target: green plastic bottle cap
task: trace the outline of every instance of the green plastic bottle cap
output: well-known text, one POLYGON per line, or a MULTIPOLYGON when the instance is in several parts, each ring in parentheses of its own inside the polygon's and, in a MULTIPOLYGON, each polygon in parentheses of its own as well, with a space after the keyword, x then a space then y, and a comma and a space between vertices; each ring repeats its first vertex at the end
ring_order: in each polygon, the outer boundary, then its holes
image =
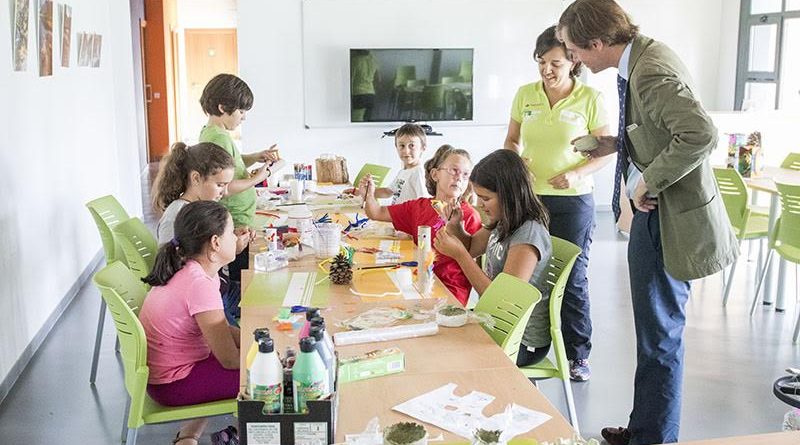
POLYGON ((300 344, 299 344, 301 352, 308 353, 315 352, 315 346, 316 340, 312 337, 305 337, 300 340, 300 344))

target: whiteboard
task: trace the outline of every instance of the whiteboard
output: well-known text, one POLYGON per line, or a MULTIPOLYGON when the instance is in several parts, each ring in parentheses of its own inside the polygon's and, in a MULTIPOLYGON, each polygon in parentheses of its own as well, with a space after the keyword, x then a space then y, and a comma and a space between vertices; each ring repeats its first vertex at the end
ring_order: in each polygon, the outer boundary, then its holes
POLYGON ((532 57, 536 37, 549 26, 556 24, 561 12, 561 1, 499 0, 304 0, 302 4, 304 123, 307 128, 366 126, 387 126, 381 123, 350 123, 349 48, 473 48, 473 121, 452 123, 446 125, 508 125, 512 101, 517 89, 524 84, 539 80, 537 66, 532 57))

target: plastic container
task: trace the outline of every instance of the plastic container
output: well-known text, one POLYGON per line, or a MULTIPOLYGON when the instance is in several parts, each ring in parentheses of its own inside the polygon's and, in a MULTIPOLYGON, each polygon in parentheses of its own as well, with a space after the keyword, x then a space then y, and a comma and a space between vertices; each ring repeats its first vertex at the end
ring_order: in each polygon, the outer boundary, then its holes
POLYGON ((313 243, 313 238, 314 226, 312 213, 307 205, 299 205, 295 206, 290 206, 288 212, 287 224, 290 229, 295 229, 299 236, 302 243, 310 245, 313 243))
POLYGON ((433 262, 435 257, 432 249, 431 238, 431 226, 419 226, 418 229, 416 259, 418 264, 417 269, 417 281, 416 286, 418 291, 422 296, 427 297, 430 295, 433 285, 433 262))
POLYGON ((331 352, 333 353, 334 349, 334 344, 332 338, 327 330, 326 325, 324 319, 320 316, 315 316, 310 321, 310 326, 312 327, 319 326, 323 333, 323 339, 331 352))
POLYGON ((340 249, 342 227, 338 224, 334 223, 320 223, 315 226, 313 234, 314 246, 317 258, 322 259, 330 258, 338 254, 340 249))
POLYGON ((315 346, 315 340, 309 337, 301 338, 300 345, 300 350, 295 363, 292 369, 294 405, 295 412, 300 413, 308 412, 307 402, 313 400, 318 400, 328 396, 330 393, 330 389, 328 385, 328 375, 324 364, 315 346))
POLYGON ((272 414, 281 413, 283 408, 283 369, 277 354, 274 350, 274 343, 272 339, 268 337, 263 337, 258 339, 258 351, 248 372, 249 379, 248 384, 248 391, 253 400, 264 401, 264 412, 272 414))
POLYGON ((468 318, 468 314, 466 310, 454 305, 447 305, 436 311, 436 321, 439 326, 450 327, 460 327, 466 325, 468 318))

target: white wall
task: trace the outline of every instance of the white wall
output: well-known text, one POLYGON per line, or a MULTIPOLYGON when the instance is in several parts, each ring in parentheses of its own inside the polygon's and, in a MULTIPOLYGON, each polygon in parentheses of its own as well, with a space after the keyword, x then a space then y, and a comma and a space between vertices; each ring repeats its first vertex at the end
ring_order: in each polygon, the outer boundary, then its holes
POLYGON ((197 28, 201 29, 212 28, 235 28, 237 21, 238 0, 177 0, 177 26, 180 28, 197 28))
MULTIPOLYGON (((399 167, 391 138, 380 139, 381 133, 398 125, 360 127, 348 124, 331 128, 304 128, 303 83, 302 0, 273 1, 241 0, 239 4, 239 21, 238 28, 240 73, 254 91, 255 103, 242 130, 244 151, 255 151, 278 141, 284 157, 294 162, 310 162, 321 152, 336 152, 346 157, 352 174, 366 161, 399 167)), ((679 52, 694 76, 699 93, 708 109, 726 109, 732 104, 735 54, 731 58, 729 47, 735 48, 738 29, 738 0, 676 0, 665 2, 658 0, 623 0, 622 5, 629 10, 644 33, 664 41, 679 52)), ((403 1, 375 0, 368 4, 339 0, 340 9, 328 19, 345 29, 359 11, 354 5, 361 7, 401 9, 395 16, 405 18, 386 22, 382 28, 387 40, 394 45, 403 42, 403 34, 410 33, 412 42, 419 40, 419 33, 424 32, 432 47, 448 37, 448 17, 442 15, 439 28, 414 29, 414 12, 402 11, 403 1)), ((429 137, 429 155, 443 142, 471 150, 475 161, 503 145, 506 126, 439 124, 435 126, 445 137, 429 137)), ((613 185, 613 167, 607 167, 596 175, 596 202, 603 208, 608 208, 613 185)), ((616 121, 616 96, 613 73, 606 73, 604 77, 589 78, 589 82, 606 91, 611 123, 616 121)), ((559 10, 565 2, 558 0, 529 1, 521 14, 529 14, 537 24, 542 20, 537 11, 559 10)), ((526 76, 532 81, 539 79, 534 62, 530 60, 526 76)), ((503 29, 505 23, 491 23, 492 17, 486 17, 488 29, 503 29)), ((316 99, 312 97, 305 100, 312 107, 316 99)), ((376 36, 368 36, 369 43, 376 43, 376 36)), ((554 23, 559 19, 555 14, 548 21, 554 23)), ((519 61, 508 61, 508 66, 516 66, 519 61)), ((312 3, 326 0, 305 0, 312 3)))
MULTIPOLYGON (((0 120, 5 126, 1 134, 0 165, 4 166, 3 179, 0 183, 0 364, 0 379, 4 380, 31 341, 100 249, 100 240, 93 222, 84 205, 89 199, 113 193, 133 215, 141 214, 141 195, 139 183, 129 6, 126 0, 103 1, 70 0, 74 17, 71 68, 60 68, 59 36, 54 36, 54 74, 49 77, 38 77, 35 23, 33 14, 30 18, 28 71, 13 72, 9 7, 0 8, 0 50, 0 91, 3 104, 0 120), (79 30, 103 34, 102 60, 100 68, 77 67, 75 36, 79 30)), ((59 28, 59 20, 54 20, 54 30, 59 28)), ((75 347, 92 348, 91 343, 75 347)))

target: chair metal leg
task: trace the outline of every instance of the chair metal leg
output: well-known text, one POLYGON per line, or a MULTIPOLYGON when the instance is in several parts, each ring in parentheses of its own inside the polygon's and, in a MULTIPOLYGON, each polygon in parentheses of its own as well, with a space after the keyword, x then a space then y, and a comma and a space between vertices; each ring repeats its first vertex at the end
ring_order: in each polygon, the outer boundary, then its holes
POLYGON ((101 298, 97 329, 90 375, 89 381, 91 385, 95 384, 97 370, 99 357, 99 351, 101 346, 106 310, 106 302, 101 298))
MULTIPOLYGON (((127 397, 123 418, 121 436, 121 442, 125 444, 127 439, 130 432, 127 425, 128 423, 128 419, 130 412, 131 398, 127 397)), ((134 434, 134 444, 136 439, 134 434)))
POLYGON ((119 338, 117 335, 115 345, 115 352, 118 353, 120 352, 120 345, 119 338))
POLYGON ((734 280, 735 273, 738 261, 734 261, 730 267, 729 275, 726 283, 725 284, 723 299, 723 307, 727 306, 728 301, 734 280))
POLYGON ((798 339, 800 336, 800 315, 799 313, 795 326, 793 336, 793 344, 797 344, 798 343, 798 339))
POLYGON ((760 276, 757 284, 756 289, 751 306, 750 311, 750 316, 753 317, 759 298, 759 294, 766 277, 769 273, 770 269, 770 264, 772 257, 774 253, 774 250, 770 249, 767 254, 766 260, 764 268, 760 276))
POLYGON ((579 424, 576 409, 574 403, 573 395, 569 378, 563 380, 564 391, 567 404, 568 412, 571 424, 577 434, 580 434, 579 424))
POLYGON ((128 429, 126 442, 126 445, 136 445, 137 437, 138 433, 138 429, 128 429))

